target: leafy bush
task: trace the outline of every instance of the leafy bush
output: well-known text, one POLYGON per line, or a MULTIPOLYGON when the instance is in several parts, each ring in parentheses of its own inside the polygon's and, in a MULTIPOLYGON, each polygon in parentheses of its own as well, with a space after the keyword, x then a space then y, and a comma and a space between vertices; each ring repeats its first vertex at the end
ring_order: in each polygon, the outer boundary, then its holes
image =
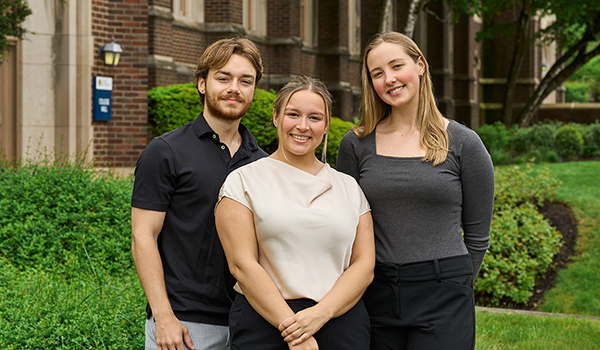
POLYGON ((556 132, 560 126, 560 122, 555 122, 549 121, 535 124, 527 128, 520 128, 516 130, 510 144, 513 150, 520 153, 526 152, 532 149, 538 149, 542 151, 552 150, 556 147, 554 141, 556 132))
POLYGON ((497 306, 505 302, 519 304, 527 302, 532 295, 536 279, 544 275, 551 266, 554 256, 561 246, 561 236, 537 210, 537 204, 553 198, 555 188, 560 184, 546 168, 537 175, 532 174, 533 168, 529 163, 524 170, 516 166, 496 169, 495 205, 491 228, 491 243, 475 285, 475 290, 479 303, 497 306))
POLYGON ((505 126, 502 122, 498 121, 493 124, 488 124, 484 125, 478 129, 476 131, 482 140, 488 151, 489 152, 494 164, 508 164, 512 162, 512 155, 507 151, 511 136, 514 133, 515 129, 507 130, 505 126))
POLYGON ((251 132, 262 149, 269 153, 275 152, 277 145, 277 131, 273 124, 273 103, 276 97, 275 93, 266 91, 261 89, 256 89, 254 100, 247 114, 242 118, 242 122, 251 132))
POLYGON ((566 90, 565 101, 568 102, 575 102, 586 103, 590 102, 590 98, 591 88, 589 84, 585 82, 570 81, 566 81, 564 84, 566 90))
POLYGON ((164 133, 178 128, 195 119, 203 109, 198 92, 194 83, 178 84, 153 88, 148 91, 148 110, 149 130, 153 136, 158 136, 164 133))
POLYGON ((581 133, 578 128, 572 125, 564 125, 557 131, 556 136, 556 144, 561 156, 569 158, 570 157, 574 157, 579 155, 582 153, 584 141, 581 133))
POLYGON ((132 185, 131 179, 120 178, 110 173, 98 173, 91 165, 84 163, 83 158, 72 161, 63 158, 53 161, 46 157, 42 162, 28 162, 15 167, 9 166, 2 167, 0 171, 0 186, 2 193, 0 200, 0 254, 8 259, 16 266, 25 268, 29 267, 51 271, 62 271, 67 275, 91 272, 88 263, 90 259, 96 264, 111 273, 119 273, 133 267, 130 251, 130 200, 132 185))
POLYGON ((575 124, 578 128, 582 135, 584 143, 582 152, 581 156, 586 158, 593 157, 600 157, 600 120, 597 120, 593 123, 588 125, 580 124, 575 124))
MULTIPOLYGON (((355 124, 351 122, 345 121, 335 117, 331 119, 331 120, 328 132, 327 158, 327 162, 333 167, 335 167, 340 142, 343 137, 355 124)), ((319 160, 321 158, 323 144, 317 148, 315 152, 319 160)))

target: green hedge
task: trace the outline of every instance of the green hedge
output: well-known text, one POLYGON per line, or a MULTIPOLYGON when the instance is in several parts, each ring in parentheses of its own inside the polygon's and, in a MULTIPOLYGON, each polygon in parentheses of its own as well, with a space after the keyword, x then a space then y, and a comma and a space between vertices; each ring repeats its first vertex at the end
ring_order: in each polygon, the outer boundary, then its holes
POLYGON ((537 174, 533 174, 532 165, 529 164, 523 169, 518 166, 513 166, 496 169, 495 204, 491 228, 491 243, 475 285, 475 291, 480 304, 498 306, 505 303, 516 304, 526 303, 533 294, 536 279, 544 275, 551 266, 554 257, 561 245, 561 236, 537 210, 537 205, 553 198, 555 189, 560 183, 547 168, 537 174))
POLYGON ((547 121, 535 124, 526 128, 518 128, 517 126, 507 129, 501 122, 485 125, 476 130, 491 155, 494 164, 521 164, 529 162, 544 163, 560 162, 564 159, 584 158, 600 156, 600 119, 591 124, 566 123, 554 121, 547 121))
MULTIPOLYGON (((193 83, 179 84, 151 89, 148 94, 149 116, 149 129, 153 136, 161 135, 165 132, 173 130, 195 119, 202 110, 202 106, 196 89, 193 83)), ((256 139, 260 147, 270 154, 277 150, 277 133, 272 121, 272 108, 276 93, 260 89, 256 89, 252 104, 248 112, 242 119, 242 123, 249 129, 256 139)), ((351 122, 345 122, 338 118, 332 118, 329 133, 327 159, 330 165, 335 166, 339 144, 343 135, 355 125, 351 122)), ((321 160, 322 146, 315 151, 321 160)))

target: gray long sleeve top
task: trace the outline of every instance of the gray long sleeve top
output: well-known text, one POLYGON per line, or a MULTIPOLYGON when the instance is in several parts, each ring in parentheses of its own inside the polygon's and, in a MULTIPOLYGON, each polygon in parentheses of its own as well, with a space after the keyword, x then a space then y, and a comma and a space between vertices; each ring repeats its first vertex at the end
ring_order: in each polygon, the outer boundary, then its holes
POLYGON ((470 253, 475 278, 481 266, 486 251, 489 246, 490 230, 494 199, 494 175, 492 161, 480 138, 473 130, 451 120, 448 128, 450 152, 444 162, 436 166, 431 162, 423 162, 421 157, 396 157, 377 155, 375 131, 360 140, 353 131, 348 132, 341 141, 337 161, 337 169, 354 177, 362 188, 372 208, 377 258, 377 262, 404 263, 436 259, 470 253))

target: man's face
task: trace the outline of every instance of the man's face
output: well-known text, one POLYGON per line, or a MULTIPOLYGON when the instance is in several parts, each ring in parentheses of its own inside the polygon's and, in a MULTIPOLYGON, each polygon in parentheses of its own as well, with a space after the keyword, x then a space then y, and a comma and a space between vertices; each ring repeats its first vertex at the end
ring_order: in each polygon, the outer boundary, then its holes
POLYGON ((246 58, 240 55, 234 54, 224 66, 218 69, 210 70, 206 79, 200 78, 198 82, 198 89, 205 94, 205 100, 204 113, 219 119, 232 120, 239 120, 247 113, 253 100, 256 81, 256 72, 250 61, 246 58))

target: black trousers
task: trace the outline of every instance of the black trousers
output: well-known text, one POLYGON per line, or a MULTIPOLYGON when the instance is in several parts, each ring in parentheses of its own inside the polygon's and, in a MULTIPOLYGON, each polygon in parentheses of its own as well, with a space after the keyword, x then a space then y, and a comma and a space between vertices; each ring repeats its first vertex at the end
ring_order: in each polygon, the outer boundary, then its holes
MULTIPOLYGON (((279 330, 269 323, 259 314, 255 311, 243 295, 237 295, 230 312, 229 325, 231 336, 231 350, 290 350, 283 338, 279 330)), ((329 320, 314 336, 321 350, 369 350, 370 330, 369 317, 362 301, 359 301, 356 305, 342 316, 329 320)), ((315 305, 315 301, 307 299, 286 300, 292 311, 296 312, 315 305)))
POLYGON ((421 262, 403 264, 381 263, 376 264, 374 280, 365 293, 363 298, 370 317, 372 330, 371 337, 371 350, 473 350, 475 345, 475 313, 473 287, 473 270, 470 255, 463 255, 421 262))

